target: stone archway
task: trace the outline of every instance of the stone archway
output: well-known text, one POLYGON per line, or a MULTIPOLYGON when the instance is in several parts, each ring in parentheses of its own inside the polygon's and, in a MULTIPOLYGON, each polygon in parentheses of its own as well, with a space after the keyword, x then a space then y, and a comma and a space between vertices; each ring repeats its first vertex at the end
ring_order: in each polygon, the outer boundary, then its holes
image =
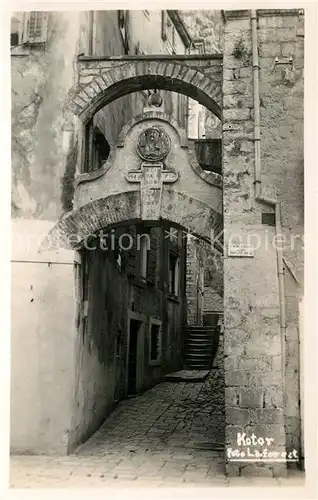
MULTIPOLYGON (((125 223, 134 220, 141 220, 141 196, 139 190, 119 193, 95 200, 69 213, 54 226, 41 245, 41 250, 48 250, 56 246, 67 249, 78 248, 83 241, 103 229, 113 225, 125 223)), ((165 189, 163 193, 163 198, 160 213, 160 219, 170 221, 189 230, 192 234, 210 242, 212 232, 220 228, 220 214, 207 205, 196 199, 176 191, 165 189)))
POLYGON ((115 100, 125 95, 138 91, 155 88, 177 92, 188 96, 196 100, 221 119, 222 115, 222 57, 210 55, 205 57, 177 56, 132 57, 118 58, 105 57, 101 58, 79 57, 79 83, 72 89, 67 107, 84 121, 88 121, 98 110, 115 100))
MULTIPOLYGON (((165 330, 164 364, 157 373, 181 368, 186 305, 188 297, 185 290, 187 249, 187 241, 180 237, 177 259, 165 242, 165 227, 177 226, 179 237, 182 229, 210 243, 213 236, 222 230, 222 179, 220 175, 201 172, 194 153, 187 143, 187 138, 172 119, 158 110, 135 119, 124 128, 110 156, 102 166, 95 171, 80 172, 78 160, 72 210, 64 215, 52 229, 41 245, 41 250, 60 248, 82 250, 76 255, 80 287, 76 315, 82 343, 80 349, 95 360, 89 366, 98 366, 99 373, 104 373, 115 360, 114 346, 120 345, 120 335, 124 335, 125 349, 129 351, 128 329, 125 321, 127 311, 142 311, 148 323, 154 314, 165 330), (144 288, 145 282, 138 282, 141 258, 137 262, 135 274, 131 275, 130 256, 123 253, 122 273, 113 265, 114 274, 108 266, 108 258, 117 264, 117 252, 109 256, 84 244, 86 240, 105 230, 125 230, 125 226, 144 225, 161 232, 153 237, 149 251, 155 251, 155 265, 152 254, 148 261, 157 268, 151 286, 144 288), (156 129, 170 144, 165 154, 153 159, 143 156, 138 149, 139 140, 147 131, 156 129), (84 294, 83 276, 90 265, 91 275, 90 296, 84 294), (179 280, 178 297, 171 297, 170 281, 175 283, 177 275, 179 280), (124 290, 123 294, 114 294, 114 289, 124 290), (106 337, 108 349, 101 349, 106 337), (175 279, 170 278, 172 268, 175 279), (151 309, 147 305, 151 299, 151 309), (108 316, 105 322, 105 309, 108 316)), ((92 118, 102 107, 123 96, 140 90, 156 88, 178 92, 195 99, 220 118, 222 101, 222 60, 218 57, 184 59, 180 62, 168 57, 140 58, 130 60, 106 58, 100 59, 79 58, 79 82, 73 89, 65 106, 67 113, 73 113, 79 126, 79 144, 81 140, 81 127, 86 128, 92 118)), ((223 255, 211 244, 211 252, 215 265, 215 280, 223 283, 223 255)), ((84 403, 76 415, 82 423, 75 427, 71 443, 76 442, 78 433, 86 433, 86 407, 84 403)), ((86 371, 78 369, 77 387, 84 387, 86 371)), ((104 414, 110 409, 100 402, 99 412, 104 414)), ((148 339, 139 342, 146 353, 148 339)), ((105 385, 106 376, 98 379, 97 384, 105 385)), ((146 374, 153 382, 158 375, 146 374)), ((114 385, 119 379, 114 371, 114 385)), ((87 419, 97 424, 90 414, 87 419)), ((87 136, 82 136, 84 148, 87 136)), ((148 362, 146 358, 145 365, 148 371, 148 362)), ((94 380, 95 374, 89 376, 94 380)))

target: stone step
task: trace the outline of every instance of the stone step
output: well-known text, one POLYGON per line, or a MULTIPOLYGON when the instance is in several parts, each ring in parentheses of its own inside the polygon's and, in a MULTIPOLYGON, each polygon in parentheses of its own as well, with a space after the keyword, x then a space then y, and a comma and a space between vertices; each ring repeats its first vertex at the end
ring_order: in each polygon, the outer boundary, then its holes
POLYGON ((184 345, 184 349, 187 351, 195 350, 196 351, 200 351, 211 350, 213 347, 213 343, 208 343, 210 342, 203 343, 187 343, 184 345))
POLYGON ((214 346, 212 345, 205 345, 201 346, 195 345, 197 346, 191 346, 185 345, 184 348, 184 352, 187 353, 193 352, 200 353, 210 353, 214 350, 214 346))
POLYGON ((189 354, 183 357, 187 361, 208 361, 212 358, 211 357, 210 355, 193 354, 189 354))
POLYGON ((210 370, 211 366, 211 364, 209 363, 185 363, 185 369, 190 370, 210 370))
POLYGON ((185 343, 192 343, 196 345, 199 345, 203 343, 207 343, 209 344, 214 343, 216 339, 215 338, 205 337, 198 337, 200 338, 193 337, 189 337, 184 340, 185 343))
POLYGON ((193 334, 185 336, 185 339, 190 339, 194 341, 198 340, 212 340, 216 338, 216 336, 208 335, 204 335, 200 334, 200 335, 193 334))
POLYGON ((216 337, 217 336, 212 336, 202 335, 198 336, 194 335, 190 335, 186 337, 185 336, 185 340, 194 341, 192 342, 209 341, 213 341, 216 337))
POLYGON ((215 343, 215 342, 212 341, 208 339, 194 340, 190 339, 192 340, 185 340, 184 344, 185 348, 198 347, 203 349, 206 347, 213 347, 215 343))
POLYGON ((185 330, 187 333, 190 332, 203 332, 212 333, 216 332, 216 331, 218 327, 190 327, 185 330))

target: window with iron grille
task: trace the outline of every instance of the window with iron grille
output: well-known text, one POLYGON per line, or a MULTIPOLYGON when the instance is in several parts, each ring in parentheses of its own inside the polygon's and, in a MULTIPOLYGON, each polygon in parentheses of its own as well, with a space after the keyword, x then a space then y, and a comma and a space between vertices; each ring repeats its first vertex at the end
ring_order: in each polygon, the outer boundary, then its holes
POLYGON ((29 39, 37 39, 41 37, 42 31, 42 24, 43 12, 32 12, 30 16, 29 23, 29 39))
POLYGON ((11 20, 11 47, 34 45, 42 46, 47 42, 48 22, 48 12, 40 11, 33 11, 31 12, 23 12, 15 13, 11 20))
POLYGON ((24 24, 23 43, 36 44, 41 44, 46 42, 47 38, 48 16, 48 12, 40 11, 35 11, 27 13, 24 19, 24 24))

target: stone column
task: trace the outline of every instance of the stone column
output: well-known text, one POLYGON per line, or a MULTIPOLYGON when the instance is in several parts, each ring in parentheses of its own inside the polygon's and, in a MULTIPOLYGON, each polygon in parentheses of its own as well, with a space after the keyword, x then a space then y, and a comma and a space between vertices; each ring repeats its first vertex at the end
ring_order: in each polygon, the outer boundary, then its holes
MULTIPOLYGON (((281 358, 280 319, 276 251, 272 243, 276 228, 262 225, 261 216, 261 206, 255 201, 254 186, 253 82, 252 65, 252 47, 250 11, 225 11, 225 30, 223 96, 224 115, 223 128, 224 215, 224 341, 225 375, 226 441, 226 455, 232 449, 244 454, 232 458, 254 459, 251 455, 265 450, 283 453, 285 449, 283 386, 281 358), (235 243, 252 244, 246 255, 235 243)), ((230 476, 241 475, 261 475, 267 476, 286 475, 286 465, 278 462, 232 461, 227 457, 227 472, 230 476)), ((267 196, 275 197, 275 193, 268 192, 267 196)))

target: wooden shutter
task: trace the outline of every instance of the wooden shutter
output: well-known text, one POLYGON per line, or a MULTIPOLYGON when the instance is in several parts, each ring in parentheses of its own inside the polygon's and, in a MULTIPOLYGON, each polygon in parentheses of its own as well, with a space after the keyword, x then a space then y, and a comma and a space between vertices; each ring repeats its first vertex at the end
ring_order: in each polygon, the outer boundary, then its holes
POLYGON ((42 43, 46 42, 47 38, 48 13, 49 12, 38 11, 33 11, 28 14, 27 27, 27 39, 24 41, 33 44, 42 43))
POLYGON ((123 10, 119 10, 118 13, 118 18, 119 26, 122 37, 124 49, 124 53, 127 54, 129 53, 130 38, 129 31, 129 11, 123 10))
POLYGON ((148 252, 147 273, 147 282, 151 284, 155 284, 156 276, 157 251, 158 243, 158 236, 155 228, 155 230, 150 230, 150 248, 148 252))
POLYGON ((130 234, 132 238, 134 243, 132 248, 131 249, 126 251, 127 263, 127 276, 135 278, 136 276, 136 267, 137 259, 135 241, 136 243, 136 227, 134 226, 129 226, 131 227, 127 228, 127 233, 130 234))
POLYGON ((167 39, 167 15, 166 11, 162 10, 161 21, 161 37, 163 41, 166 41, 167 39))

